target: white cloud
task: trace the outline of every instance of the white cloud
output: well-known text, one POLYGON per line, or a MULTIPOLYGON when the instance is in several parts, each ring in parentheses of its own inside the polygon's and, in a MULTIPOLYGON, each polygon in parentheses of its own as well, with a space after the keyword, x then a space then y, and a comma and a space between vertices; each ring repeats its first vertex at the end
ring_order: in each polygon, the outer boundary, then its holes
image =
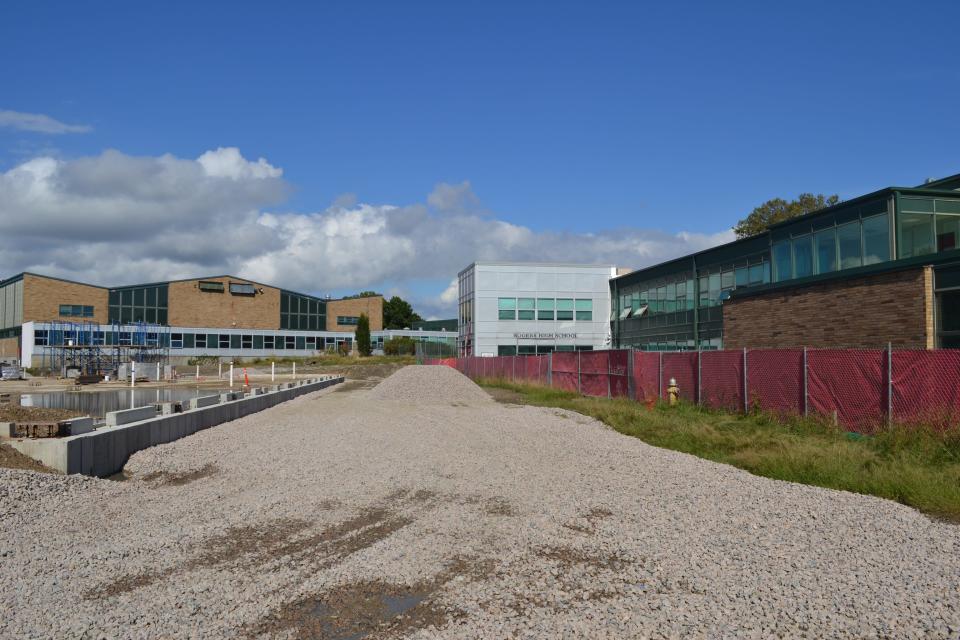
POLYGON ((20 112, 9 110, 0 110, 0 127, 6 127, 19 130, 51 134, 84 133, 91 131, 92 127, 85 125, 72 125, 64 123, 44 114, 36 114, 20 112))
MULTIPOLYGON (((48 157, 33 158, 0 175, 0 277, 27 269, 100 284, 119 284, 228 272, 297 290, 316 293, 377 288, 386 291, 424 290, 415 284, 442 281, 433 295, 413 295, 426 315, 450 316, 454 313, 457 294, 455 275, 474 260, 568 261, 640 267, 734 239, 730 230, 715 234, 673 233, 627 228, 599 230, 595 233, 541 232, 479 212, 481 204, 468 183, 439 185, 423 202, 402 206, 356 202, 353 197, 338 198, 330 207, 309 214, 275 211, 291 190, 280 169, 262 159, 247 161, 236 148, 221 148, 191 160, 171 156, 137 157, 110 150, 94 157, 65 160, 48 157)), ((594 212, 599 222, 603 212, 594 212)))

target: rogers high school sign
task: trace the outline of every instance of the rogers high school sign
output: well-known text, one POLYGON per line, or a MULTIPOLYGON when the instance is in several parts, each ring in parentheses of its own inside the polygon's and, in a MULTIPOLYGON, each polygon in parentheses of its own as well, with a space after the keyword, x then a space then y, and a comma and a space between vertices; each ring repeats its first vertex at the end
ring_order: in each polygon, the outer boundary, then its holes
POLYGON ((528 332, 517 332, 513 334, 513 338, 520 339, 545 340, 572 339, 577 339, 577 333, 550 333, 528 332))

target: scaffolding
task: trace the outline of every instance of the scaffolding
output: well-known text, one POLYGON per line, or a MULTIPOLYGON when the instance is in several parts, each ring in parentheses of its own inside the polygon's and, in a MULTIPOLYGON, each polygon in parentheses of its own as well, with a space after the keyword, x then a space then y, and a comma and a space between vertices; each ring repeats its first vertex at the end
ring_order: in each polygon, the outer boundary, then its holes
POLYGON ((132 362, 167 364, 169 356, 169 328, 155 324, 145 323, 101 325, 89 322, 61 322, 50 323, 46 347, 43 352, 43 367, 65 377, 71 369, 78 371, 80 375, 89 376, 116 375, 121 364, 132 362))

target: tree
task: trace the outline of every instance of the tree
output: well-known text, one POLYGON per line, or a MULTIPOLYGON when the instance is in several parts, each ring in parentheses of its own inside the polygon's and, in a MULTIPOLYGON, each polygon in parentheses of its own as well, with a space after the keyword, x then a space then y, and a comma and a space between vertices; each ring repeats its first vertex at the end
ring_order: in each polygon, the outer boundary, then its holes
POLYGON ((411 327, 413 323, 423 319, 413 311, 412 307, 409 303, 397 296, 393 296, 390 300, 384 302, 383 307, 383 323, 384 329, 402 329, 411 327))
POLYGON ((354 299, 370 297, 377 297, 382 295, 378 292, 372 291, 362 291, 356 294, 348 296, 344 296, 343 300, 344 299, 354 299))
POLYGON ((369 318, 366 314, 362 313, 359 317, 355 334, 356 338, 358 351, 361 356, 370 356, 372 352, 369 318))
POLYGON ((768 201, 755 208, 747 217, 739 221, 734 228, 737 238, 744 238, 760 234, 774 224, 827 207, 837 204, 841 200, 837 194, 826 196, 822 194, 801 193, 796 200, 786 201, 781 198, 776 198, 768 201))

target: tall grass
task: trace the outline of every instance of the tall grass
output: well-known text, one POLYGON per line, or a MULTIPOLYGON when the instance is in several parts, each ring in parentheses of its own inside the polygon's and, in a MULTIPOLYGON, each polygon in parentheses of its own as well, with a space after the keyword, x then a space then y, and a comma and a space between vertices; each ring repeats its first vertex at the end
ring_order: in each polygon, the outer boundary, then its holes
POLYGON ((627 399, 590 398, 559 390, 484 379, 482 385, 512 391, 519 403, 568 409, 596 418, 621 433, 638 438, 653 445, 732 465, 760 476, 877 496, 897 501, 937 517, 960 522, 960 434, 931 429, 894 427, 869 437, 855 437, 826 422, 801 418, 782 421, 762 414, 736 415, 683 404, 673 408, 661 404, 652 409, 627 399))

